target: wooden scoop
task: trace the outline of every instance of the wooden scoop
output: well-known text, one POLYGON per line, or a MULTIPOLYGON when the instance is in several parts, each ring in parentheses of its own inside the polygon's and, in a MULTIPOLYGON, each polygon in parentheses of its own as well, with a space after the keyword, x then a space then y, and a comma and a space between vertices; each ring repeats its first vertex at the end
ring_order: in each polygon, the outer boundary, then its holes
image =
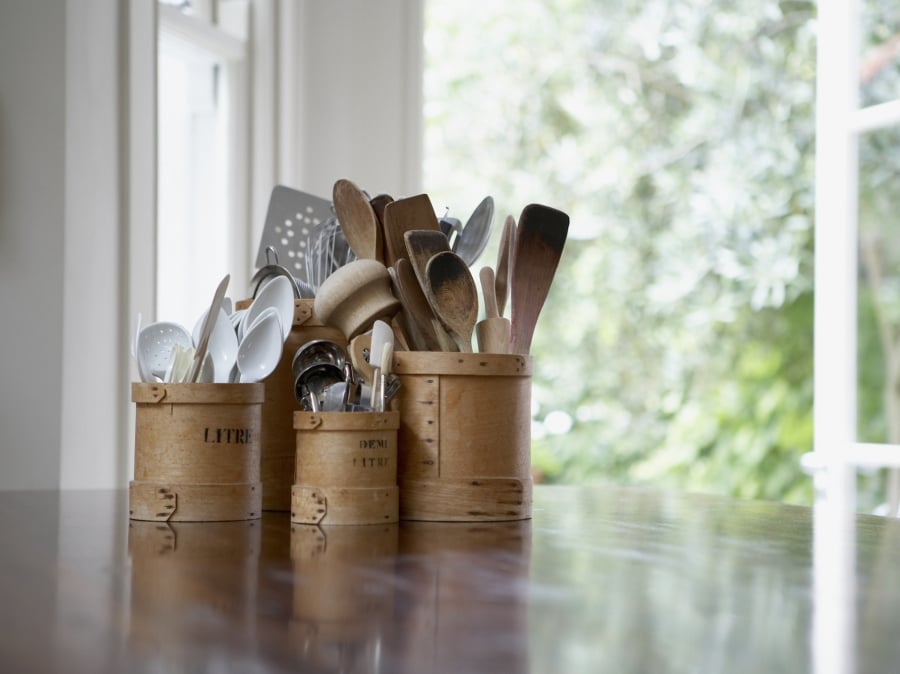
POLYGON ((413 230, 423 230, 436 231, 446 238, 442 233, 430 199, 426 193, 415 196, 396 200, 386 204, 384 208, 383 221, 385 248, 385 261, 388 266, 392 266, 399 258, 408 256, 405 240, 405 232, 413 230))
POLYGON ((547 296, 565 244, 570 217, 561 211, 539 204, 529 204, 523 209, 518 223, 510 284, 511 294, 511 353, 529 353, 534 331, 539 315, 547 296))
POLYGON ((486 266, 481 268, 479 275, 485 306, 485 318, 476 324, 476 335, 479 351, 486 353, 509 353, 510 325, 508 319, 499 316, 495 292, 495 282, 493 268, 486 266))
POLYGON ((478 302, 476 285, 466 264, 459 256, 446 250, 435 255, 426 264, 426 285, 425 294, 434 311, 460 352, 472 353, 471 341, 472 334, 478 315, 478 302))
POLYGON ((333 189, 333 201, 336 215, 342 231, 351 249, 357 258, 383 261, 383 247, 381 229, 373 207, 364 192, 348 179, 340 179, 335 182, 333 189))

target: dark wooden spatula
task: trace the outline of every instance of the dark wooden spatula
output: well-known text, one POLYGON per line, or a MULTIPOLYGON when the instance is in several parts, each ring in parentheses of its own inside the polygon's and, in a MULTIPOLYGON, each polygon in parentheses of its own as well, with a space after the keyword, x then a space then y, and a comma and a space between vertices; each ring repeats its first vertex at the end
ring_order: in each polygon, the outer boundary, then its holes
POLYGON ((538 204, 529 204, 523 209, 517 226, 510 281, 511 313, 511 352, 525 354, 529 353, 536 323, 547 296, 565 244, 570 219, 566 213, 550 207, 538 204))

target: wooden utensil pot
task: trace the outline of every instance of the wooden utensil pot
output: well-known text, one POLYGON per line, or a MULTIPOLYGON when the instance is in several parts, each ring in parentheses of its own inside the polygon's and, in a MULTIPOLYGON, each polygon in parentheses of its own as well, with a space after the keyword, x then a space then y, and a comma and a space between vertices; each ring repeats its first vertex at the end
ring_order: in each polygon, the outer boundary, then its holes
POLYGON ((169 521, 222 521, 260 518, 262 494, 259 469, 260 463, 261 410, 264 394, 263 384, 169 384, 133 383, 132 398, 136 405, 134 457, 134 480, 129 484, 130 518, 138 520, 169 521))
POLYGON ((398 412, 373 413, 367 412, 295 412, 294 427, 296 431, 296 459, 295 482, 292 488, 291 521, 300 524, 378 524, 398 522, 397 451, 397 433, 400 421, 398 412))
POLYGON ((400 519, 447 521, 496 521, 526 519, 531 517, 532 481, 530 471, 530 414, 532 359, 525 355, 415 352, 398 352, 394 358, 394 370, 403 383, 397 396, 401 422, 398 436, 400 501, 400 519))

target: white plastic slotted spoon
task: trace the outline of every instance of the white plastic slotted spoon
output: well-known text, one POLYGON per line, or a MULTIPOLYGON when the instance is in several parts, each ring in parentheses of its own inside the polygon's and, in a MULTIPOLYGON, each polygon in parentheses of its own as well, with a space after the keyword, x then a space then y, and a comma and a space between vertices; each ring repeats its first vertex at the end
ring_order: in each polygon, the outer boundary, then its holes
POLYGON ((138 347, 137 356, 139 360, 139 367, 143 373, 162 379, 165 375, 169 365, 174 345, 178 344, 184 349, 193 349, 193 341, 190 333, 180 324, 162 321, 150 324, 141 330, 138 337, 138 347))
POLYGON ((240 371, 240 382, 245 383, 259 382, 273 372, 281 359, 283 348, 283 343, 281 322, 277 312, 269 312, 249 328, 240 343, 237 358, 237 365, 240 371))

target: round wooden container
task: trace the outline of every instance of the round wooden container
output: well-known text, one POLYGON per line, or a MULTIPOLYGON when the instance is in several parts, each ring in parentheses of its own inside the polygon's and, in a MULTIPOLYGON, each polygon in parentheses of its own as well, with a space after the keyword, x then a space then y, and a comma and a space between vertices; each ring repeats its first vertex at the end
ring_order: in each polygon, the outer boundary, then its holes
MULTIPOLYGON (((295 435, 292 423, 293 413, 302 409, 294 395, 294 380, 291 370, 291 363, 295 353, 303 345, 312 340, 325 339, 346 347, 347 339, 339 330, 324 325, 313 313, 314 299, 296 299, 293 326, 284 346, 282 358, 274 371, 265 380, 265 398, 261 413, 262 433, 260 445, 260 476, 263 492, 261 509, 271 511, 289 511, 291 503, 291 494, 296 458, 295 435)), ((243 300, 235 304, 237 309, 245 309, 253 300, 243 300)))
POLYGON ((401 519, 444 521, 499 521, 531 518, 532 482, 530 467, 531 381, 533 362, 529 356, 513 354, 426 352, 395 352, 393 370, 403 382, 396 398, 401 421, 398 437, 398 459, 401 519))
POLYGON ((302 524, 376 524, 398 522, 397 451, 397 433, 399 418, 398 412, 295 412, 293 425, 296 432, 296 461, 295 482, 292 488, 291 521, 302 524))
POLYGON ((132 399, 136 404, 134 480, 130 483, 129 496, 130 518, 138 520, 169 521, 221 521, 256 519, 260 517, 262 492, 259 476, 260 413, 264 392, 263 384, 172 384, 132 383, 132 399))

